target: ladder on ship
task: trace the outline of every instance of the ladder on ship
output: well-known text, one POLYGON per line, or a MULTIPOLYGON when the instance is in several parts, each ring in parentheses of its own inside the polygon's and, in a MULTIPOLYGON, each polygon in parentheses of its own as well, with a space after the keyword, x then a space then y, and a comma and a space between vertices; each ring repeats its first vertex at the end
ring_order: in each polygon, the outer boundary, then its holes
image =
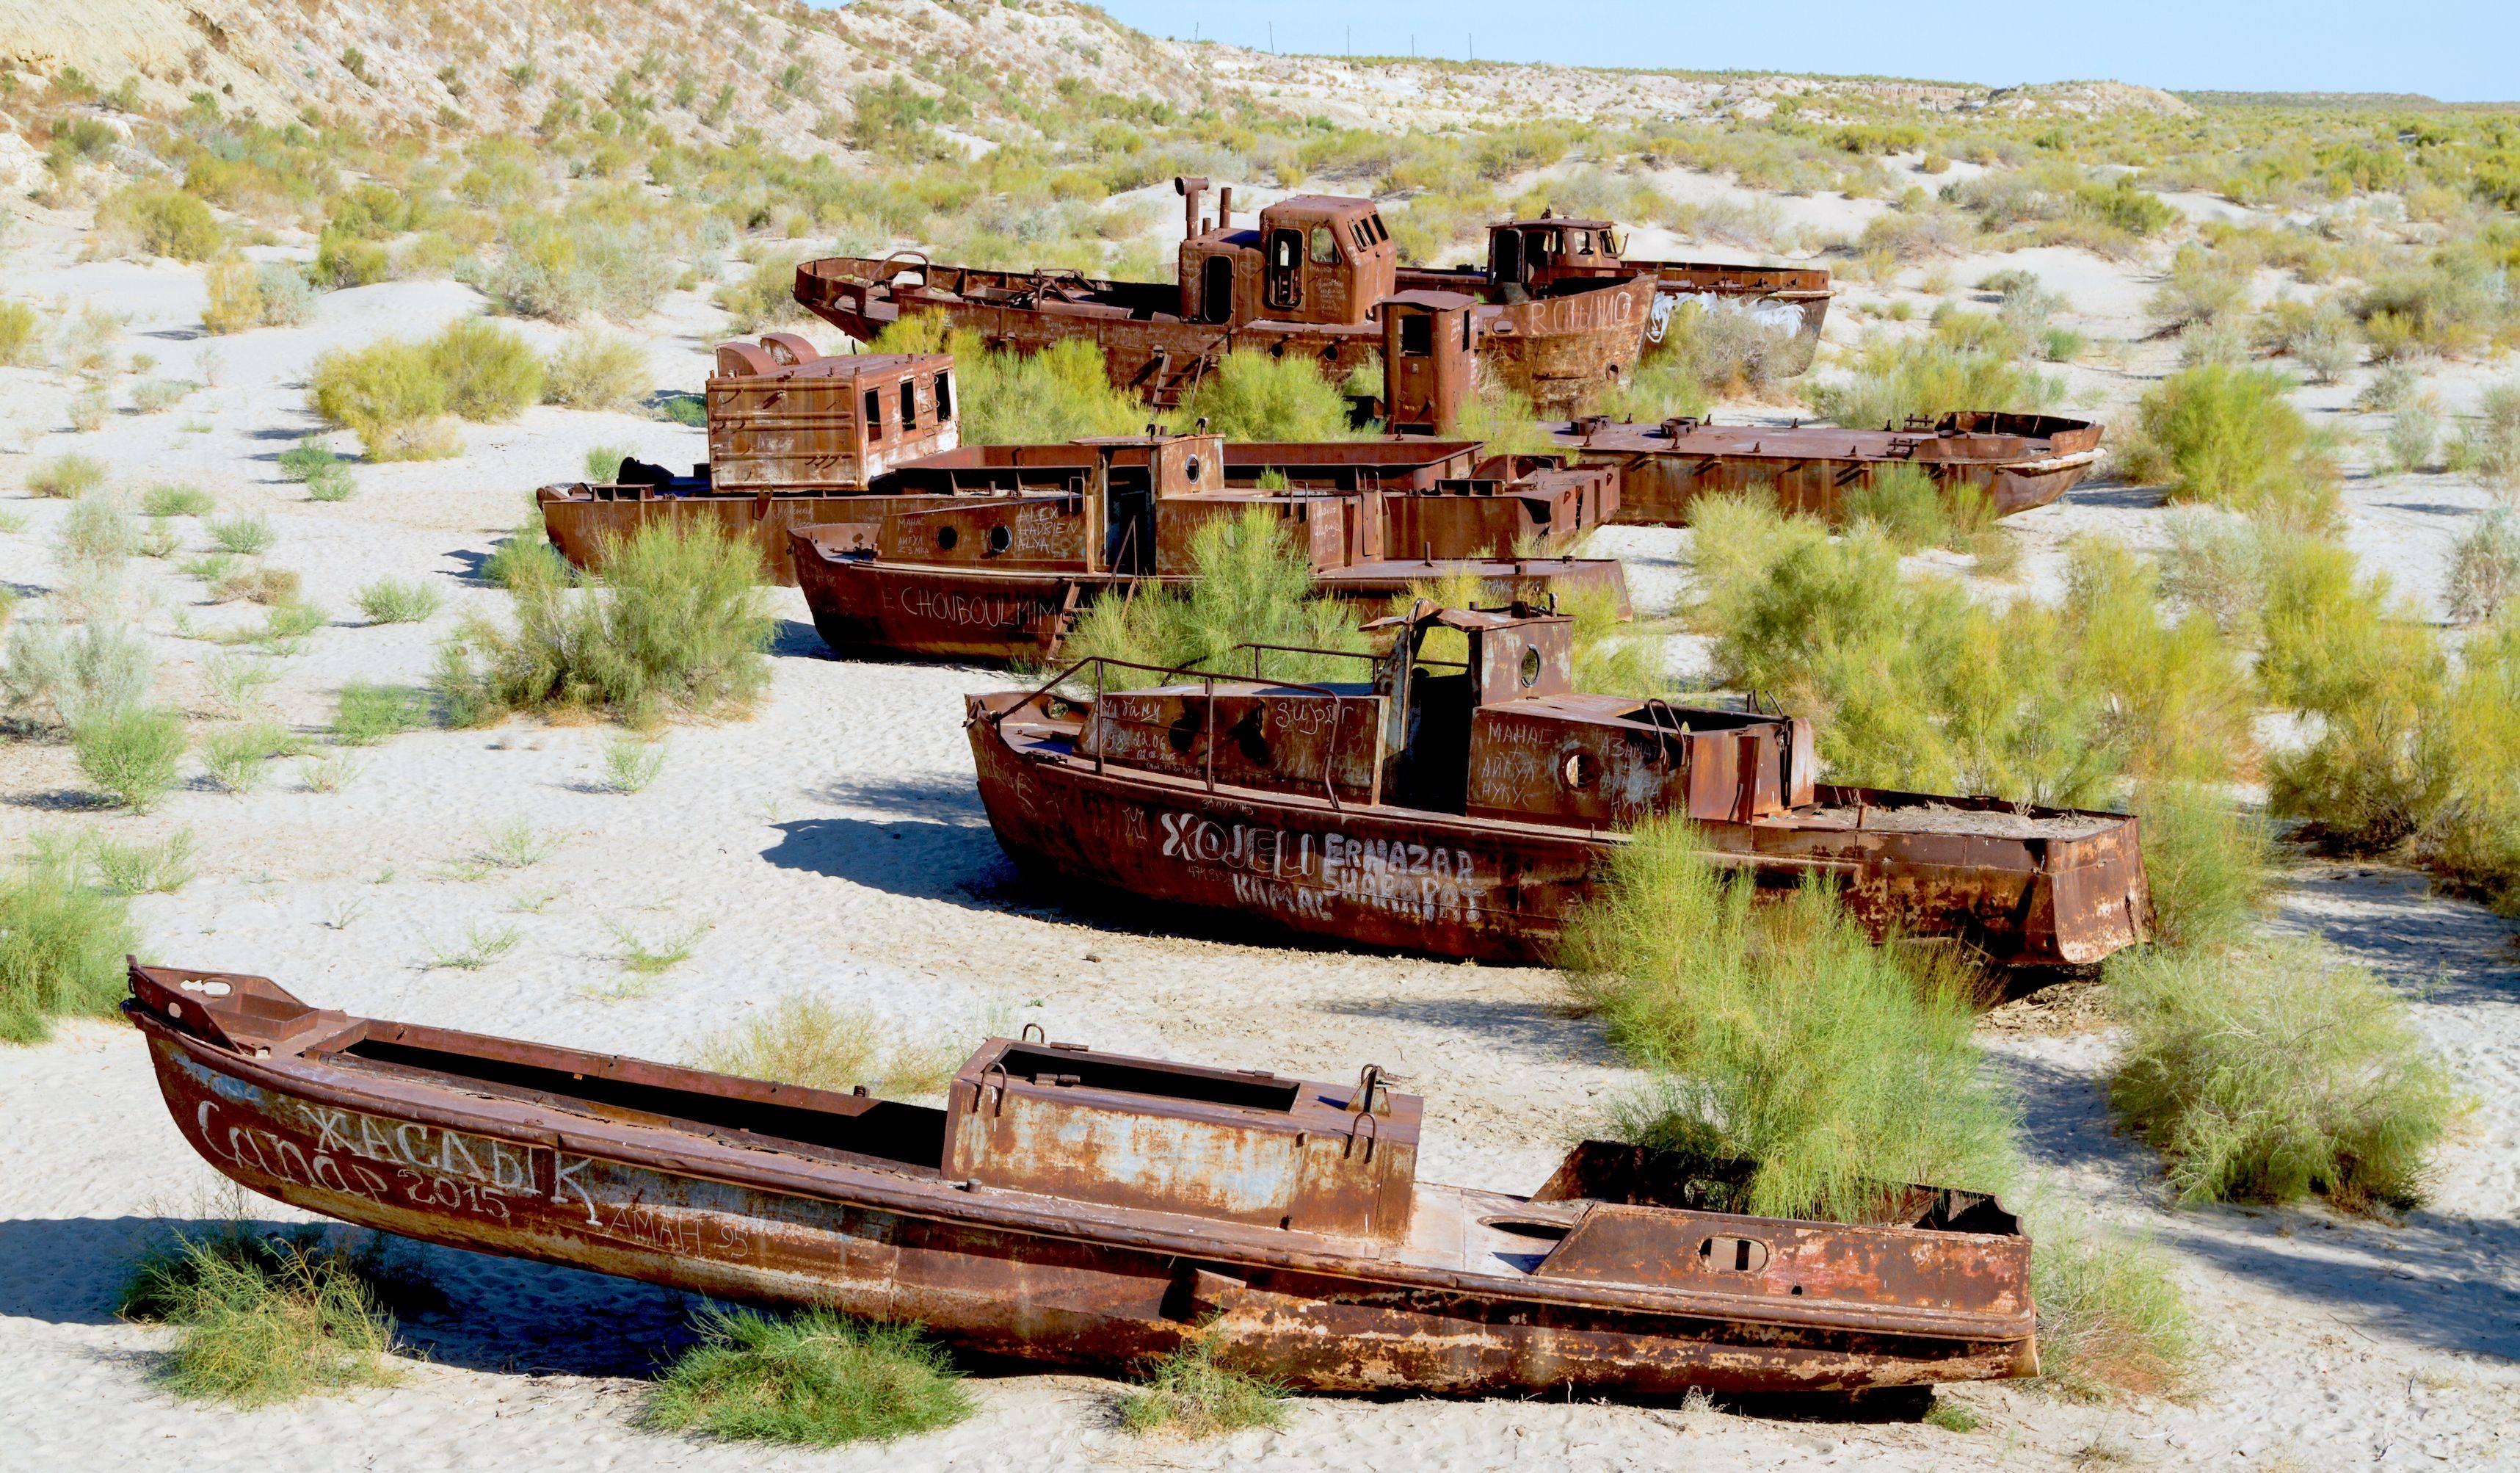
POLYGON ((1226 341, 1221 337, 1201 347, 1199 351, 1176 365, 1172 348, 1159 348, 1131 386, 1144 395, 1148 405, 1160 409, 1178 408, 1185 398, 1218 364, 1226 341))

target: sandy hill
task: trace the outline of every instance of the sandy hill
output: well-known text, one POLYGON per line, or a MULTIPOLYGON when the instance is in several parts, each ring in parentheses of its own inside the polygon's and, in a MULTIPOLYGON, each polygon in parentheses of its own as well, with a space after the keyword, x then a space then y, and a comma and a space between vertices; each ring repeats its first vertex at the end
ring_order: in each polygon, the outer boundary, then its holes
POLYGON ((132 82, 143 105, 178 107, 199 90, 268 121, 314 110, 385 131, 507 132, 533 123, 555 108, 632 115, 680 138, 723 139, 750 127, 776 147, 810 151, 842 134, 857 88, 895 82, 931 97, 955 83, 983 131, 1020 131, 1023 107, 1063 82, 1191 106, 1225 94, 1371 128, 1442 127, 1537 117, 1614 122, 1763 115, 1789 95, 1825 112, 1831 101, 1934 111, 2188 112, 2170 94, 2109 81, 2002 89, 1940 82, 1296 56, 1152 38, 1070 0, 865 0, 834 10, 813 10, 788 0, 0 0, 0 68, 48 78, 69 67, 108 91, 132 82))

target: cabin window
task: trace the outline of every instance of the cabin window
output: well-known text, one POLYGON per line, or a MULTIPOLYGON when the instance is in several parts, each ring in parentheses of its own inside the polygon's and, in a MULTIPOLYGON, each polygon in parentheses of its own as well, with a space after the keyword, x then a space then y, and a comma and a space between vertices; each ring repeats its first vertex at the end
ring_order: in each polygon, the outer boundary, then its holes
POLYGON ((899 387, 899 419, 902 430, 907 433, 914 429, 917 421, 916 408, 916 379, 904 378, 899 387))
POLYGON ((1233 314, 1234 279, 1234 264, 1231 256, 1220 253, 1205 257, 1202 278, 1201 317, 1206 323, 1217 324, 1229 322, 1233 314))
POLYGON ((1592 242, 1593 238, 1591 231, 1577 231, 1572 233, 1572 253, 1578 255, 1589 255, 1593 253, 1592 242))
POLYGON ((1269 252, 1266 301, 1271 308, 1290 308, 1299 304, 1301 296, 1300 277, 1303 245, 1301 233, 1293 229, 1278 229, 1271 232, 1269 252))
POLYGON ((1404 357, 1429 357, 1432 352, 1434 319, 1431 313, 1412 311, 1402 316, 1399 323, 1399 350, 1404 357))
POLYGON ((882 437, 882 423, 881 416, 882 400, 879 391, 870 389, 863 392, 863 412, 865 437, 869 441, 879 440, 882 437))
POLYGON ((1492 276, 1499 283, 1518 283, 1524 279, 1525 271, 1522 235, 1518 231, 1503 230, 1496 232, 1493 243, 1492 276))
POLYGON ((940 372, 934 377, 932 389, 936 417, 940 424, 951 420, 953 416, 952 391, 950 373, 940 372))
POLYGON ((1388 239, 1387 230, 1379 218, 1378 212, 1368 216, 1372 240, 1376 245, 1388 239))
POLYGON ((1361 253, 1372 245, 1370 233, 1365 222, 1361 220, 1351 222, 1349 228, 1351 238, 1361 253))
POLYGON ((1309 249, 1311 261, 1317 264, 1327 264, 1335 260, 1337 253, 1333 234, 1328 224, 1320 224, 1311 228, 1309 249))

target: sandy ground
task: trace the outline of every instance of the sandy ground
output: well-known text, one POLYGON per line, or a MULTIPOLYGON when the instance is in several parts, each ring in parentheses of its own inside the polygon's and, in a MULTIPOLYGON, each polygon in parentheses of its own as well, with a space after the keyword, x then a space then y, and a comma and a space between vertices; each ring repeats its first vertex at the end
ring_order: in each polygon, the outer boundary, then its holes
MULTIPOLYGON (((155 958, 266 973, 320 1005, 669 1059, 787 991, 813 991, 877 1010, 908 1040, 960 1043, 1028 1023, 1104 1046, 1336 1080, 1377 1060, 1428 1098, 1427 1176, 1526 1191, 1632 1081, 1543 971, 1253 946, 1075 911, 1018 885, 972 795, 960 698, 1006 682, 987 669, 835 662, 785 591, 772 695, 752 721, 674 729, 661 777, 636 796, 603 787, 601 725, 422 732, 348 754, 358 772, 338 793, 310 792, 289 760, 246 798, 195 783, 147 819, 86 811, 68 752, 43 739, 0 745, 0 844, 81 825, 124 839, 194 833, 201 877, 135 906, 155 958), (621 966, 625 940, 694 939, 689 963, 644 986, 621 966), (552 845, 539 863, 504 870, 476 862, 492 831, 521 822, 552 845), (514 933, 513 949, 479 971, 435 965, 452 951, 514 933)), ((2171 1210, 2149 1153, 2111 1134, 2100 1089, 2115 1042, 2107 1032, 1988 1031, 1993 1058, 2018 1084, 2045 1189, 2159 1238, 2172 1255, 2213 1347, 2193 1400, 2093 1407, 2002 1386, 1952 1392, 1984 1419, 1977 1432, 1566 1403, 1303 1400, 1286 1429, 1200 1445, 1135 1442, 1115 1429, 1112 1381, 1065 1374, 986 1377, 969 1423, 886 1449, 777 1456, 793 1467, 2520 1467, 2520 973, 2509 925, 2398 872, 2313 867, 2293 877, 2280 923, 2327 938, 2404 988, 2475 1107, 2442 1156, 2435 1203, 2396 1224, 2299 1211, 2171 1210)), ((639 1377, 686 1332, 681 1296, 579 1273, 429 1250, 452 1310, 403 1326, 416 1356, 399 1387, 245 1414, 174 1403, 148 1381, 168 1333, 114 1320, 112 1290, 136 1245, 223 1210, 215 1176, 176 1136, 128 1032, 89 1023, 0 1061, 0 1464, 37 1470, 158 1466, 422 1469, 462 1466, 752 1468, 761 1455, 640 1431, 639 1377)), ((155 374, 216 380, 173 410, 68 435, 62 380, 0 369, 0 485, 65 448, 106 459, 121 492, 183 480, 272 523, 274 552, 335 620, 280 666, 271 713, 314 735, 348 678, 419 683, 453 621, 505 606, 474 573, 537 482, 573 476, 587 447, 606 442, 677 464, 700 458, 700 436, 649 418, 534 410, 512 426, 467 428, 463 459, 365 469, 354 500, 323 506, 276 478, 271 458, 306 428, 301 376, 325 345, 430 330, 477 302, 452 283, 395 283, 329 296, 311 326, 202 340, 197 271, 77 260, 65 218, 19 236, 9 290, 129 313, 120 349, 157 355, 155 374), (435 581, 448 607, 425 625, 364 626, 352 595, 384 575, 435 581)), ((2351 481, 2349 538, 2366 560, 2430 598, 2452 536, 2489 498, 2471 483, 2419 476, 2351 481)), ((125 592, 146 608, 165 698, 200 712, 214 645, 172 632, 244 621, 165 564, 135 559, 125 592)), ((2099 484, 2012 523, 2029 551, 2015 593, 2053 594, 2066 537, 2090 529, 2155 544, 2163 517, 2147 493, 2099 484)), ((2073 322, 2096 339, 2138 335, 2143 270, 2061 252, 2015 254, 2072 297, 2073 322)), ((26 529, 0 537, 0 572, 35 618, 63 576, 50 547, 68 503, 0 496, 26 529)), ((682 295, 647 326, 660 386, 696 388, 719 318, 682 295)), ((1607 535, 1648 612, 1684 594, 1686 533, 1626 529, 1607 535)), ((2122 407, 2174 350, 2146 343, 2113 365, 2068 371, 2076 402, 2122 407)), ((1821 228, 1859 229, 1866 202, 1793 200, 1821 228)), ((2304 392, 2304 403, 2357 427, 2351 384, 2304 392)), ((1910 284, 1850 289, 1841 305, 1925 298, 1910 284)), ((2449 370, 2435 388, 2457 408, 2486 375, 2449 370)), ((1997 262, 1953 263, 1963 285, 1997 262)))

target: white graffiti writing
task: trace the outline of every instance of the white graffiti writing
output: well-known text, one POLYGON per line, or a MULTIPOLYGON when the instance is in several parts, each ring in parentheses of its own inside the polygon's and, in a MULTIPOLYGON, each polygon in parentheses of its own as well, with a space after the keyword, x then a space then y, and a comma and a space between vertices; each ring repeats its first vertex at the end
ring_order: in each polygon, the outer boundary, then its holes
POLYGON ((1332 898, 1428 922, 1480 923, 1487 885, 1467 849, 1382 838, 1356 838, 1334 831, 1320 834, 1218 821, 1186 812, 1161 812, 1160 857, 1230 870, 1235 899, 1272 912, 1326 919, 1332 898))

